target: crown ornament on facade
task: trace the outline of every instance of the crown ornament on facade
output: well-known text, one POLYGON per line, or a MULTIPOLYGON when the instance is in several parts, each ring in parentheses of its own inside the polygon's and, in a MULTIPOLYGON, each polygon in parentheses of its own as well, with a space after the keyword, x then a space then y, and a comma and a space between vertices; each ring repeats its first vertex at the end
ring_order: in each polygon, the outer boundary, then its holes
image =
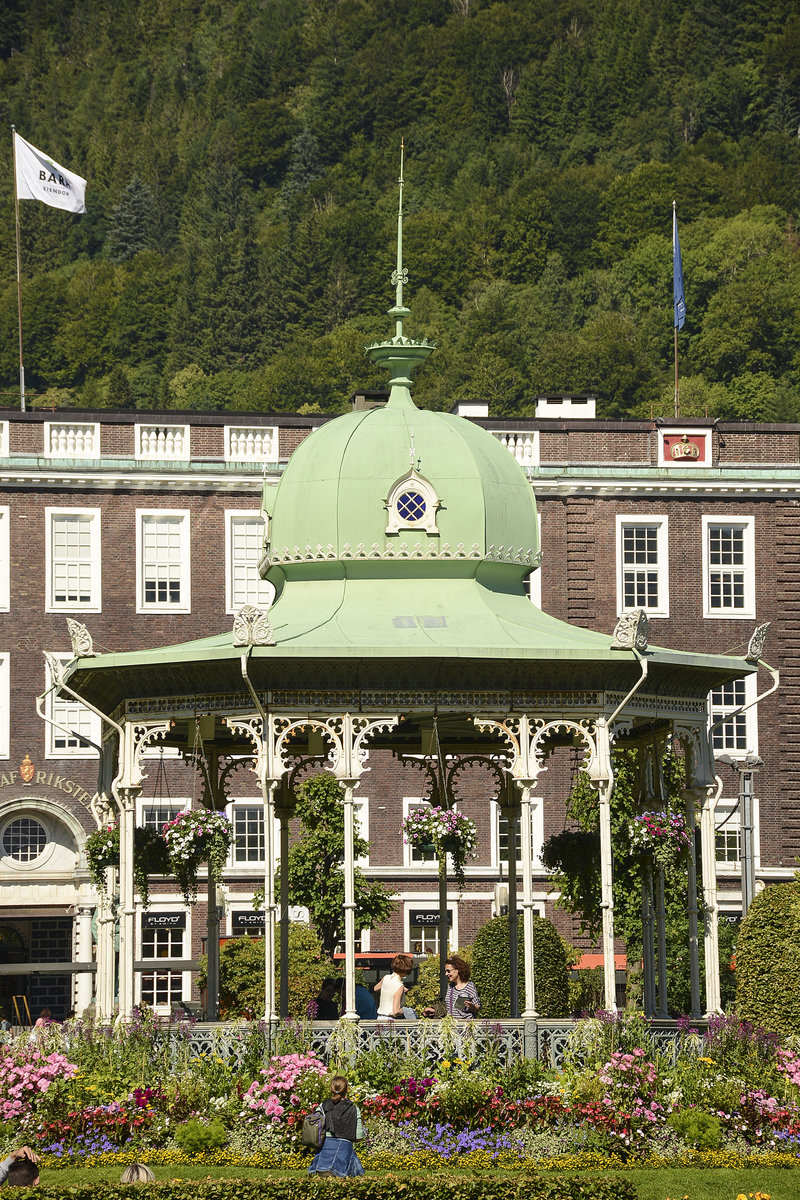
POLYGON ((96 653, 93 649, 93 640, 85 625, 71 618, 66 618, 74 658, 96 657, 96 653))
POLYGON ((234 618, 233 631, 233 646, 238 647, 275 645, 274 633, 268 616, 255 606, 247 605, 241 608, 234 618))
POLYGON ((649 622, 646 612, 642 609, 638 609, 621 614, 614 629, 611 649, 632 649, 642 652, 647 649, 649 634, 649 622))
POLYGON ((766 622, 756 627, 750 639, 745 656, 746 661, 751 662, 756 662, 760 661, 763 653, 767 632, 772 622, 766 622))

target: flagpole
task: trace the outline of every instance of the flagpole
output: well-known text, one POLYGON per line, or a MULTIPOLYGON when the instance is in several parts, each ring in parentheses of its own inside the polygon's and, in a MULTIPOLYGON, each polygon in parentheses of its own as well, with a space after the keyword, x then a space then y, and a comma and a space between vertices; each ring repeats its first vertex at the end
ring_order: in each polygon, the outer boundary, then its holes
POLYGON ((674 331, 674 415, 676 419, 680 417, 679 392, 678 359, 678 330, 676 325, 674 331))
MULTIPOLYGON (((679 397, 678 350, 678 330, 677 319, 674 322, 674 416, 677 420, 680 414, 679 397)), ((673 232, 676 227, 676 203, 673 199, 673 232)))
POLYGON ((15 125, 11 124, 14 191, 16 242, 16 261, 18 304, 19 357, 20 411, 26 412, 23 354, 22 299, 21 284, 20 224, 19 219, 19 201, 17 183, 15 125))

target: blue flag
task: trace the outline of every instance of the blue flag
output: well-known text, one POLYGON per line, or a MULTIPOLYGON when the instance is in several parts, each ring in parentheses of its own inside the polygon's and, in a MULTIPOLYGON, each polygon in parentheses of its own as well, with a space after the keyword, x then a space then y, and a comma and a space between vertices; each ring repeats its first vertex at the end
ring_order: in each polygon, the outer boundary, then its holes
POLYGON ((676 329, 680 329, 684 326, 686 312, 682 266, 675 205, 673 202, 673 282, 674 304, 674 324, 676 329))

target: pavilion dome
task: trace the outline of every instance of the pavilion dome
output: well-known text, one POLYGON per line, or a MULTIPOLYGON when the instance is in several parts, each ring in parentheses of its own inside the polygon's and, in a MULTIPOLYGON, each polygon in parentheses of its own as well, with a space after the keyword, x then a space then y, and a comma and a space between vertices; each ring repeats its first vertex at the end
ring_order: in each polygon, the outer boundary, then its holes
POLYGON ((271 568, 279 567, 286 578, 328 577, 333 563, 340 564, 346 577, 382 574, 392 562, 391 573, 407 577, 436 574, 435 563, 447 564, 446 575, 474 574, 482 562, 505 565, 519 580, 538 565, 539 542, 536 503, 529 481, 511 453, 489 432, 460 416, 416 408, 407 387, 394 381, 387 405, 344 415, 319 427, 295 450, 277 487, 265 487, 264 506, 268 521, 267 560, 271 568))

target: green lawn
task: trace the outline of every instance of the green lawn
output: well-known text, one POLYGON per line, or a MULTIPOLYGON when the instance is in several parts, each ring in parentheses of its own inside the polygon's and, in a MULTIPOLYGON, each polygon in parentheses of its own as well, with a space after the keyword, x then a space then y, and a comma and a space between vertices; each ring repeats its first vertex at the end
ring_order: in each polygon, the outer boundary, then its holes
MULTIPOLYGON (((769 1194, 772 1200, 797 1200, 800 1195, 800 1171, 776 1168, 760 1169, 690 1169, 643 1169, 618 1172, 621 1176, 634 1182, 641 1200, 681 1200, 687 1196, 691 1200, 734 1200, 741 1192, 748 1196, 759 1192, 769 1194)), ((236 1178, 257 1179, 283 1178, 302 1173, 295 1171, 266 1171, 253 1168, 192 1165, 156 1166, 152 1168, 158 1181, 178 1179, 236 1178)), ((43 1170, 41 1181, 49 1190, 87 1182, 88 1170, 80 1168, 66 1168, 62 1170, 43 1170)), ((116 1167, 98 1167, 91 1170, 92 1180, 119 1180, 120 1169, 116 1167)), ((443 1168, 441 1172, 453 1180, 460 1174, 451 1168, 443 1168)), ((396 1172, 407 1177, 411 1172, 396 1172)), ((592 1173, 585 1171, 574 1174, 587 1175, 592 1173)), ((426 1170, 426 1178, 432 1173, 426 1170)))

